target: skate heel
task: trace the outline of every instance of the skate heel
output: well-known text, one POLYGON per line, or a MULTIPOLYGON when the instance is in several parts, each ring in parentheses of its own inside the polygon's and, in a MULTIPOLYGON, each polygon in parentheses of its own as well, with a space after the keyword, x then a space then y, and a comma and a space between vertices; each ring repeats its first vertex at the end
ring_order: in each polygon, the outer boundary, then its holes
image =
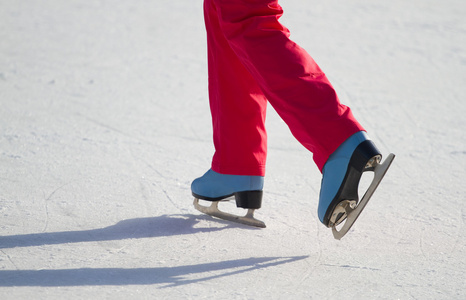
POLYGON ((233 195, 235 195, 236 205, 238 207, 250 209, 258 209, 261 207, 263 191, 261 190, 257 190, 253 191, 247 191, 237 192, 233 195))
POLYGON ((382 157, 380 152, 371 140, 366 140, 359 145, 355 150, 350 160, 350 164, 356 169, 361 171, 361 173, 365 171, 373 171, 375 167, 381 161, 382 157))

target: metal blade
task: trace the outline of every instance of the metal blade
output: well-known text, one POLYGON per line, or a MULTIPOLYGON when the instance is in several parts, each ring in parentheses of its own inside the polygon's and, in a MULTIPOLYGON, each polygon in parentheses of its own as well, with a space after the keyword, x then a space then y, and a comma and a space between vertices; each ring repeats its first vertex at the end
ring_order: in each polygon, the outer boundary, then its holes
POLYGON ((218 209, 218 205, 220 201, 215 201, 209 206, 204 206, 199 203, 199 199, 195 197, 194 202, 194 207, 199 211, 208 215, 222 219, 250 226, 265 228, 266 226, 264 222, 258 220, 253 217, 255 209, 248 209, 248 210, 245 216, 240 216, 224 212, 218 209))

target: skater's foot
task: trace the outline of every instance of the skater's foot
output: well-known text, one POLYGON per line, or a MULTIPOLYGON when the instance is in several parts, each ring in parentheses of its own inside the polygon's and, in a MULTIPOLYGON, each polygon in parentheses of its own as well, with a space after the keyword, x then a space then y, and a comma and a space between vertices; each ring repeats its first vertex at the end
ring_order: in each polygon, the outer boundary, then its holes
POLYGON ((232 196, 235 196, 237 205, 238 207, 249 208, 260 208, 262 196, 262 191, 264 183, 264 176, 227 175, 218 173, 210 169, 201 177, 194 180, 191 186, 192 193, 195 198, 210 201, 219 201, 232 196))
POLYGON ((262 197, 262 191, 265 177, 261 176, 227 175, 218 173, 210 169, 201 177, 194 180, 191 186, 192 193, 195 198, 194 203, 194 207, 198 210, 209 215, 222 219, 257 227, 265 227, 265 223, 254 218, 254 211, 261 207, 262 197), (236 215, 219 210, 218 206, 219 202, 234 195, 237 207, 248 209, 245 216, 236 215), (199 199, 203 200, 212 201, 211 206, 204 206, 199 203, 199 199))
POLYGON ((359 182, 363 172, 373 170, 374 166, 381 160, 381 156, 380 152, 371 141, 365 132, 360 131, 349 138, 330 156, 323 168, 323 175, 319 200, 318 215, 321 222, 327 226, 332 227, 341 222, 347 217, 343 212, 340 216, 334 209, 343 201, 352 206, 356 205, 359 200, 358 191, 359 182))

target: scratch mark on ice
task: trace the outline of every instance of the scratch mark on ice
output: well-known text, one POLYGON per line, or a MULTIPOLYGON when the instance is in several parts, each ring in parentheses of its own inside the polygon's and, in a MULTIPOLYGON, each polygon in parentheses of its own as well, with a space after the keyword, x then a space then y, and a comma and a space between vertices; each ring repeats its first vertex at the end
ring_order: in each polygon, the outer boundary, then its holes
POLYGON ((16 270, 20 270, 19 269, 17 266, 8 254, 2 250, 0 250, 1 253, 4 254, 9 261, 15 268, 16 270))
POLYGON ((44 200, 45 219, 45 222, 42 232, 44 232, 47 230, 49 222, 49 218, 48 203, 49 201, 56 192, 61 189, 69 183, 66 183, 52 191, 52 193, 50 193, 48 197, 45 196, 45 192, 43 192, 44 200))

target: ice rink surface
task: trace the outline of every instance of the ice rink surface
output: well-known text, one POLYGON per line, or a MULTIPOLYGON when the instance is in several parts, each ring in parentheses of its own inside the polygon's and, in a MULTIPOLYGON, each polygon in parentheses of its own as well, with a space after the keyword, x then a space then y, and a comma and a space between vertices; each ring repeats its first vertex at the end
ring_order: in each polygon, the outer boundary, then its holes
POLYGON ((334 85, 343 103, 348 104, 384 154, 396 153, 395 162, 351 232, 340 241, 333 240, 331 231, 318 222, 316 210, 321 176, 312 160, 312 155, 297 143, 272 108, 268 113, 269 152, 263 206, 255 215, 267 224, 267 229, 256 229, 219 220, 201 214, 193 209, 189 183, 208 169, 213 151, 207 91, 206 52, 201 0, 114 1, 0 0, 0 299, 466 299, 466 233, 466 183, 466 2, 458 0, 330 1, 281 0, 285 13, 281 20, 291 31, 291 37, 314 57, 334 85))

